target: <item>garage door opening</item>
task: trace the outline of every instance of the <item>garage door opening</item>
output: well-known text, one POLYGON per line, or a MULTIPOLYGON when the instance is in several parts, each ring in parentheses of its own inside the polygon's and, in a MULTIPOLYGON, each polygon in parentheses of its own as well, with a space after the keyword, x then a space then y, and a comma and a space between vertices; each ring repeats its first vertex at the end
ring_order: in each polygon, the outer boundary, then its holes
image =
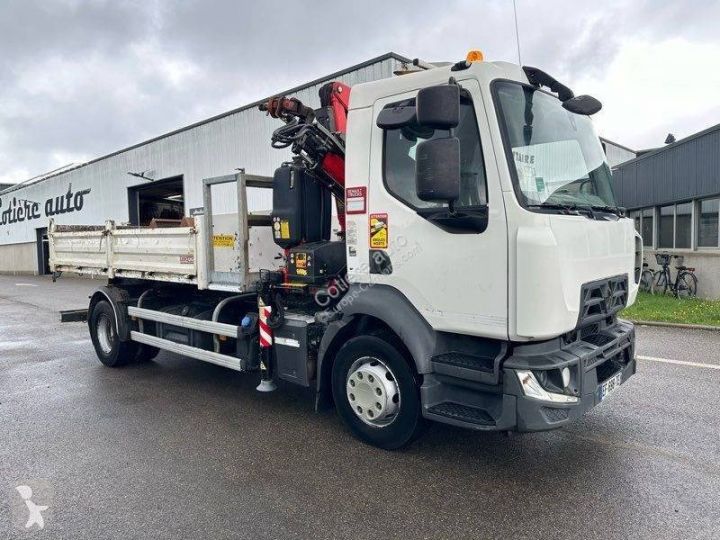
POLYGON ((129 210, 130 224, 137 226, 148 226, 154 220, 180 220, 184 215, 184 198, 183 175, 171 178, 154 181, 141 185, 128 188, 129 210))

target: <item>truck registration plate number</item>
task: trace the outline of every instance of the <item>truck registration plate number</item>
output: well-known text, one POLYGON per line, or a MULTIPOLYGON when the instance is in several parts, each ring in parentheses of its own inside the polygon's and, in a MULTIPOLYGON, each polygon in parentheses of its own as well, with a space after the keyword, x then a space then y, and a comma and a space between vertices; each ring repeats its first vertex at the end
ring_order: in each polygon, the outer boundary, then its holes
POLYGON ((622 372, 618 372, 609 379, 602 384, 599 389, 599 401, 603 400, 618 387, 622 384, 622 372))

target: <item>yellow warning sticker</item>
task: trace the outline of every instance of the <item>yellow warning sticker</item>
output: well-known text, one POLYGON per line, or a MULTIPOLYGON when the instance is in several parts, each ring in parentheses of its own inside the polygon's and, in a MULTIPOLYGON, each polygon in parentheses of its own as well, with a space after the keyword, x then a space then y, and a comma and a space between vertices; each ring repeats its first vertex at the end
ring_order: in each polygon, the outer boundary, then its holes
POLYGON ((285 220, 282 220, 280 224, 280 235, 281 239, 289 239, 290 237, 289 226, 289 221, 285 220))
POLYGON ((235 245, 235 236, 230 234, 220 234, 216 235, 213 235, 213 246, 223 248, 233 248, 235 245))
POLYGON ((370 214, 369 219, 369 226, 370 248, 373 249, 388 249, 388 238, 389 234, 388 227, 388 216, 385 212, 381 214, 370 214))

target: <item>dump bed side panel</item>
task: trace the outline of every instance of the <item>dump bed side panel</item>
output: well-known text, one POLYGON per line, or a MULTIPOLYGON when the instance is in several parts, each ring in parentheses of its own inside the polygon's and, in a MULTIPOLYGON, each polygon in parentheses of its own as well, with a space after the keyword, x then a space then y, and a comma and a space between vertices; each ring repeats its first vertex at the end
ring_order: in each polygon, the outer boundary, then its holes
POLYGON ((104 227, 80 226, 51 226, 49 235, 50 247, 50 267, 53 272, 67 272, 112 278, 122 277, 184 283, 197 283, 198 273, 198 232, 196 227, 150 228, 138 228, 116 227, 111 221, 104 227))
POLYGON ((180 276, 187 279, 196 276, 197 272, 196 249, 196 233, 193 227, 177 227, 160 229, 122 229, 114 231, 111 237, 111 266, 114 270, 116 277, 127 271, 137 271, 168 276, 180 276))
POLYGON ((104 227, 80 226, 63 226, 62 228, 57 227, 49 233, 50 262, 50 269, 55 272, 74 272, 89 275, 107 275, 108 266, 108 237, 104 227))

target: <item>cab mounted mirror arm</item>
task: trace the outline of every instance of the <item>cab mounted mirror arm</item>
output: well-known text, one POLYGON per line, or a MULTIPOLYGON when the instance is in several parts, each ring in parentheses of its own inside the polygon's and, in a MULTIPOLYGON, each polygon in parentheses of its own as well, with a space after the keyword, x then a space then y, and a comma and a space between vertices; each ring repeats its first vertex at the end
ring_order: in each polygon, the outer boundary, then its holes
POLYGON ((587 95, 583 95, 575 96, 573 91, 542 70, 528 66, 523 66, 523 70, 532 85, 538 87, 544 86, 550 89, 550 91, 557 94, 558 98, 562 103, 563 108, 573 113, 585 115, 592 115, 600 111, 602 107, 602 103, 594 97, 587 95))

